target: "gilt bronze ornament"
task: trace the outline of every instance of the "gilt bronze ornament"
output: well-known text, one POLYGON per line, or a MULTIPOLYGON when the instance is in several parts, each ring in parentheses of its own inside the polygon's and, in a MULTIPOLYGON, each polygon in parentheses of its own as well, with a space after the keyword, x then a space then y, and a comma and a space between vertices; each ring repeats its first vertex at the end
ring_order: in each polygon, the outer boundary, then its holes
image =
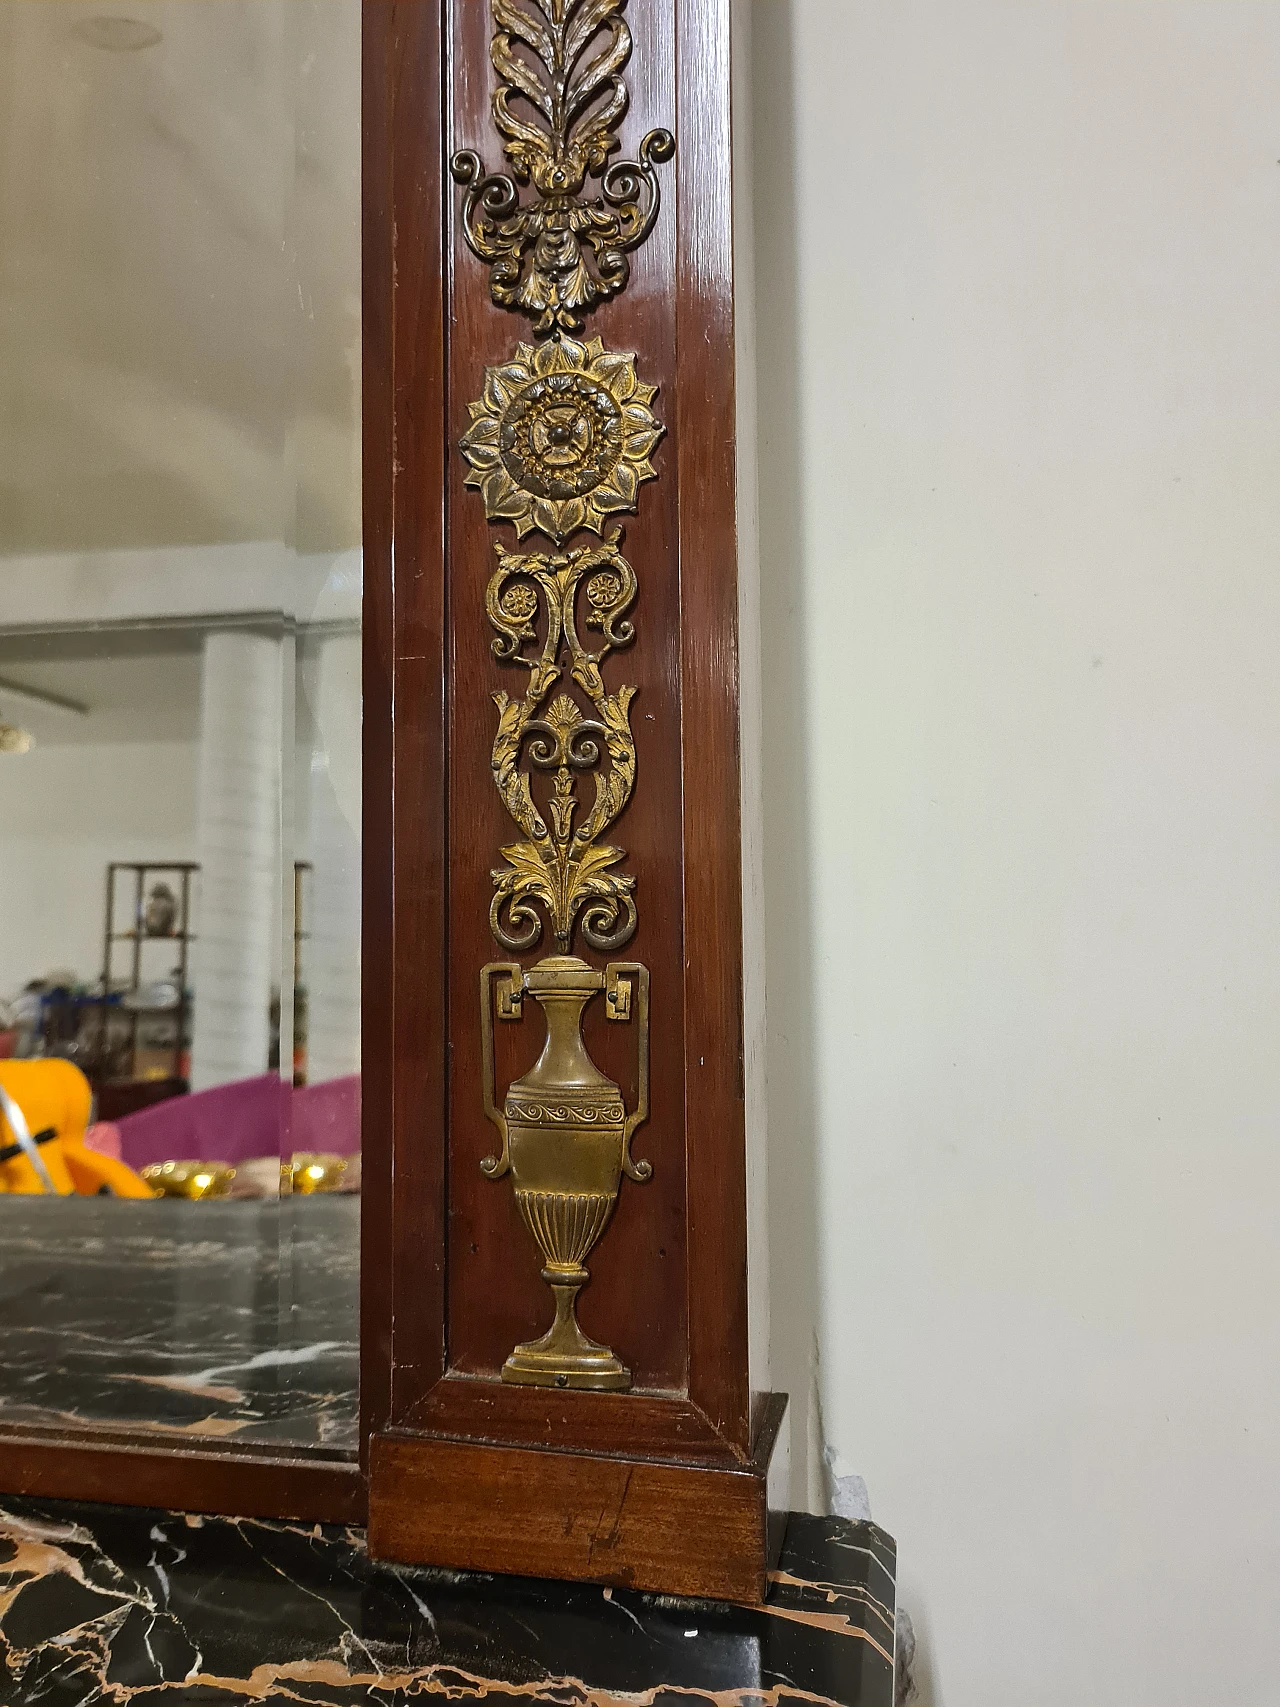
POLYGON ((466 187, 462 224, 469 247, 490 266, 490 293, 495 304, 531 315, 537 336, 581 329, 584 313, 626 288, 630 274, 628 255, 646 240, 659 213, 660 189, 655 166, 672 159, 675 144, 669 130, 653 129, 642 139, 637 160, 608 163, 630 98, 621 74, 630 57, 633 39, 622 15, 626 0, 492 0, 491 60, 500 82, 492 97, 492 113, 513 175, 487 174, 479 155, 470 149, 457 152, 450 163, 454 179, 466 187), (532 186, 540 200, 524 205, 517 186, 532 186), (600 196, 583 194, 588 176, 600 180, 600 196))
POLYGON ((591 1276, 584 1263, 609 1222, 618 1199, 622 1176, 641 1183, 652 1175, 650 1163, 633 1161, 630 1150, 633 1133, 649 1116, 649 974, 639 963, 610 963, 602 973, 573 955, 549 956, 527 971, 515 963, 491 963, 481 972, 481 1011, 485 1114, 500 1134, 501 1153, 481 1161, 482 1172, 494 1181, 511 1173, 518 1210, 544 1260, 542 1275, 556 1300, 553 1326, 539 1339, 516 1346, 501 1369, 504 1382, 597 1390, 621 1390, 630 1386, 631 1375, 612 1350, 586 1337, 576 1318, 576 1298, 591 1276), (628 1115, 619 1087, 598 1070, 586 1051, 581 1032, 582 1010, 603 989, 608 1019, 625 1022, 631 1015, 633 980, 639 1032, 637 1109, 628 1115), (508 1089, 501 1109, 497 1107, 493 1053, 494 982, 500 1019, 519 1020, 526 992, 543 1009, 548 1033, 538 1062, 508 1089))
POLYGON ((675 152, 669 132, 650 130, 635 162, 608 163, 629 98, 621 73, 632 51, 622 0, 492 0, 492 59, 500 81, 491 106, 513 177, 489 175, 472 150, 453 156, 453 176, 467 188, 461 225, 472 250, 489 264, 492 301, 531 315, 540 344, 518 344, 514 358, 489 368, 460 445, 489 520, 544 534, 558 550, 516 554, 499 545, 485 600, 498 661, 530 672, 523 697, 494 692, 499 715, 491 762, 499 796, 524 838, 503 847, 489 915, 494 938, 512 954, 535 948, 549 923, 558 950, 527 970, 513 962, 492 963, 480 974, 485 1114, 502 1136, 502 1152, 480 1163, 487 1178, 512 1176, 519 1211, 544 1260, 543 1276, 556 1298, 554 1324, 541 1339, 516 1347, 501 1370, 504 1381, 575 1388, 624 1390, 631 1376, 614 1352, 586 1338, 576 1319, 576 1298, 590 1276, 584 1264, 615 1210, 622 1177, 644 1182, 653 1170, 630 1159, 631 1135, 649 1115, 649 972, 639 963, 612 962, 602 972, 571 953, 576 929, 590 948, 606 955, 626 945, 638 927, 634 877, 617 869, 626 852, 603 839, 631 799, 637 752, 629 721, 634 686, 606 690, 600 667, 610 651, 632 643, 637 578, 607 517, 636 509, 640 485, 658 477, 650 456, 665 430, 652 410, 657 388, 639 381, 635 356, 574 338, 586 312, 626 287, 632 252, 652 230, 660 202, 656 166, 675 152), (627 1115, 621 1092, 590 1060, 581 1034, 582 1013, 602 990, 609 1020, 629 1020, 635 988, 639 1038, 638 1107, 627 1115), (492 1018, 519 1020, 526 992, 542 1007, 548 1034, 539 1061, 497 1101, 492 1018), (601 536, 601 544, 563 549, 583 529, 601 536), (578 798, 578 780, 590 772, 595 792, 589 803, 578 798), (532 185, 540 200, 522 204, 517 184, 532 185), (585 195, 587 177, 600 180, 600 196, 585 195))
POLYGON ((600 533, 609 513, 635 510, 639 484, 657 476, 649 457, 665 430, 650 408, 658 388, 638 381, 634 355, 607 351, 598 338, 584 344, 566 336, 536 347, 521 343, 513 360, 487 369, 482 399, 469 405, 471 423, 459 444, 470 468, 464 484, 481 490, 489 520, 512 522, 519 539, 535 528, 560 543, 580 528, 600 533))
POLYGON ((634 686, 607 692, 599 667, 610 649, 631 644, 635 630, 627 615, 638 592, 635 573, 620 551, 621 530, 615 528, 603 545, 557 555, 508 553, 499 543, 486 600, 496 658, 529 670, 529 685, 521 700, 496 691, 499 722, 492 753, 493 776, 503 803, 526 838, 500 849, 506 865, 493 873, 495 892, 489 914, 494 937, 514 953, 534 947, 544 928, 535 903, 544 909, 562 955, 568 952, 576 922, 590 947, 611 953, 629 940, 637 924, 633 877, 615 870, 625 851, 600 841, 630 799, 636 772, 636 749, 629 722, 634 686), (567 692, 551 697, 564 678, 563 653, 567 652, 570 680, 588 700, 595 715, 588 715, 567 692), (551 775, 550 799, 544 814, 532 796, 531 773, 551 775), (578 822, 577 781, 587 771, 593 772, 594 798, 578 822), (601 646, 588 651, 579 636, 580 605, 583 625, 601 635, 601 646), (539 626, 543 631, 542 648, 526 656, 526 647, 537 646, 539 626))
POLYGON ((488 1178, 512 1175, 519 1211, 544 1259, 543 1277, 555 1297, 555 1323, 540 1340, 517 1346, 502 1368, 505 1382, 615 1390, 630 1386, 630 1374, 613 1352, 586 1337, 576 1319, 576 1297, 590 1276, 584 1262, 614 1213, 622 1176, 646 1181, 652 1168, 630 1158, 631 1135, 648 1116, 649 973, 639 963, 612 963, 602 973, 569 952, 577 925, 589 946, 606 952, 627 943, 637 926, 633 876, 615 870, 625 851, 600 840, 624 808, 635 784, 636 754, 629 718, 634 687, 606 691, 600 667, 608 652, 635 639, 629 613, 637 595, 636 575, 621 553, 622 531, 616 527, 602 544, 558 554, 515 554, 496 543, 497 564, 485 595, 496 658, 531 672, 523 699, 494 693, 500 719, 491 761, 499 795, 527 839, 503 847, 490 914, 492 933, 510 951, 532 948, 542 936, 544 912, 560 949, 527 971, 514 963, 491 963, 481 974, 484 1111, 502 1136, 502 1152, 480 1164, 488 1178), (627 1115, 619 1088, 592 1063, 580 1034, 583 1009, 602 988, 610 1020, 629 1019, 633 979, 638 988, 639 1092, 635 1113, 627 1115), (547 1039, 536 1066, 510 1086, 499 1111, 494 1082, 492 1021, 495 978, 499 1018, 518 1019, 526 991, 540 1004, 546 1019, 547 1039), (590 771, 595 797, 578 822, 577 780, 590 771), (539 772, 551 778, 545 811, 534 800, 531 780, 539 772), (593 717, 562 686, 566 653, 570 681, 591 705, 593 717), (599 634, 601 645, 589 651, 578 634, 579 623, 599 634))

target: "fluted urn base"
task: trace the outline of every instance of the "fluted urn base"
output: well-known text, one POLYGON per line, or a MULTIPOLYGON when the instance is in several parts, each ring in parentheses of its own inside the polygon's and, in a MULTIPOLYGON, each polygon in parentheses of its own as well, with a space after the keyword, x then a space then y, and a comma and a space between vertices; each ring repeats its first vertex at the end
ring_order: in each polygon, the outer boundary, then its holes
POLYGON ((550 1286, 555 1300, 556 1317, 550 1330, 537 1340, 517 1345, 502 1367, 502 1379, 507 1382, 565 1389, 624 1390, 630 1387, 630 1373, 610 1349, 595 1342, 584 1334, 575 1316, 576 1295, 588 1277, 585 1269, 572 1279, 544 1270, 543 1276, 550 1286))
POLYGON ((616 1183, 612 1192, 552 1192, 516 1189, 516 1199, 520 1213, 545 1258, 542 1277, 553 1293, 556 1314, 550 1330, 537 1340, 518 1344, 503 1366, 502 1377, 507 1382, 576 1389, 621 1390, 630 1386, 630 1373, 610 1349, 585 1336, 576 1318, 576 1296, 591 1277, 583 1262, 609 1220, 616 1198, 616 1183))

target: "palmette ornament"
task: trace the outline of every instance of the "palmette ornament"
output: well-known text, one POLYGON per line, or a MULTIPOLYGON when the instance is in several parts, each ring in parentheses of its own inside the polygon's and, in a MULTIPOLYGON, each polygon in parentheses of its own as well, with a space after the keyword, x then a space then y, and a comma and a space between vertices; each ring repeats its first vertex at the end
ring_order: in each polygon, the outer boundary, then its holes
POLYGON ((652 232, 661 205, 657 166, 673 158, 675 143, 669 131, 655 128, 642 139, 636 160, 609 163, 630 98, 621 74, 631 55, 632 39, 623 15, 625 0, 492 0, 491 60, 500 82, 492 97, 492 115, 513 175, 487 174, 478 153, 461 150, 451 160, 452 176, 466 188, 461 227, 472 251, 490 266, 490 292, 494 304, 530 315, 538 337, 580 330, 584 314, 624 290, 630 280, 630 256, 652 232), (533 186, 537 201, 523 203, 518 186, 533 186), (600 180, 600 196, 586 194, 588 177, 600 180))

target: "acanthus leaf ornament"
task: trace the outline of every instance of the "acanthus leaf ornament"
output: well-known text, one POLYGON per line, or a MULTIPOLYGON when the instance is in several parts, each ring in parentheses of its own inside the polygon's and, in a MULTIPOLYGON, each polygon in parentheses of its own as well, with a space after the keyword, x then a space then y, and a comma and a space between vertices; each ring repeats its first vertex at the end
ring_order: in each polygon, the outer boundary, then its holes
POLYGON ((461 222, 470 248, 489 265, 492 301, 533 317, 537 336, 580 330, 586 312, 625 289, 630 277, 629 255, 651 232, 661 204, 657 166, 673 158, 675 143, 670 131, 654 128, 642 139, 636 161, 607 162, 619 145, 616 133, 630 101, 621 73, 630 57, 633 38, 622 15, 626 0, 494 0, 491 60, 500 81, 492 100, 492 118, 503 137, 512 175, 488 174, 475 150, 460 150, 451 161, 452 176, 467 189, 461 222), (523 204, 517 185, 534 187, 540 201, 523 204), (600 196, 584 195, 587 176, 600 180, 600 196))
POLYGON ((599 840, 627 806, 635 781, 636 749, 629 722, 634 686, 607 692, 599 668, 608 651, 631 643, 635 630, 627 615, 638 592, 635 573, 620 552, 621 530, 616 527, 602 545, 561 554, 513 554, 495 544, 497 562, 486 596, 496 658, 530 670, 528 689, 519 701, 500 691, 493 695, 500 716, 491 758, 498 795, 525 838, 500 849, 506 864, 493 872, 495 891, 489 916, 494 937, 512 953, 530 949, 540 940, 543 924, 535 903, 544 908, 561 954, 568 953, 577 924, 589 946, 606 953, 625 945, 636 929, 635 878, 615 869, 626 853, 599 840), (586 602, 584 625, 600 634, 604 644, 590 652, 577 633, 580 594, 586 602), (551 776, 550 798, 544 812, 534 801, 530 777, 536 772, 551 776), (568 651, 570 680, 591 704, 592 716, 562 687, 564 651, 568 651), (579 818, 578 777, 591 771, 595 798, 579 818), (539 615, 546 628, 540 653, 526 656, 525 647, 537 642, 539 615))
POLYGON ((483 396, 469 405, 470 424, 459 445, 470 467, 464 483, 481 491, 489 520, 513 522, 519 539, 536 528, 559 543, 581 528, 600 533, 608 514, 635 510, 639 484, 657 477, 650 455, 666 430, 651 409, 658 388, 638 380, 635 354, 607 351, 598 338, 585 343, 566 337, 538 346, 519 344, 514 359, 486 369, 483 396))

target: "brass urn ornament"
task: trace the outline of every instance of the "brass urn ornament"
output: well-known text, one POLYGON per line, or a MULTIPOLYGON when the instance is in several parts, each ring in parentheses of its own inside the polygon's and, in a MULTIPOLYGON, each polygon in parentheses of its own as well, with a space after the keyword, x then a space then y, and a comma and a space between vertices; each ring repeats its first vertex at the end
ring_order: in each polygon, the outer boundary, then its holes
POLYGON ((584 1335, 576 1316, 577 1295, 590 1277, 584 1262, 608 1224, 619 1195, 622 1176, 641 1183, 652 1175, 651 1164, 632 1160, 630 1139, 648 1115, 648 970, 637 963, 611 963, 602 974, 576 956, 547 956, 528 972, 512 962, 486 965, 481 980, 485 1113, 502 1137, 501 1153, 480 1163, 488 1179, 512 1176, 518 1209, 545 1262, 542 1274, 555 1299, 555 1322, 541 1339, 516 1346, 502 1368, 503 1381, 564 1388, 615 1390, 630 1387, 631 1375, 615 1354, 584 1335), (606 994, 606 1012, 610 1020, 626 1020, 630 1015, 633 978, 638 986, 639 1089, 636 1109, 628 1115, 619 1087, 598 1070, 586 1051, 581 1034, 582 1010, 602 988, 606 994), (503 1019, 519 1019, 525 992, 534 997, 546 1017, 547 1036, 537 1064, 509 1087, 501 1111, 495 1104, 492 1031, 493 985, 498 979, 498 1013, 503 1019))
POLYGON ((549 923, 558 950, 532 965, 492 962, 480 972, 484 1113, 500 1134, 502 1150, 479 1164, 488 1179, 511 1177, 520 1214, 542 1257, 556 1312, 547 1334, 514 1349, 501 1369, 504 1382, 565 1388, 623 1390, 632 1377, 618 1356, 583 1333, 576 1316, 577 1297, 590 1278, 586 1262, 616 1208, 623 1178, 642 1184, 653 1168, 630 1157, 633 1134, 649 1115, 649 971, 638 962, 609 962, 602 971, 572 953, 575 932, 590 949, 609 955, 629 942, 638 925, 634 876, 619 869, 626 851, 603 840, 633 795, 637 752, 629 721, 635 686, 607 690, 601 668, 609 653, 633 642, 638 576, 621 553, 622 529, 604 530, 608 516, 636 510, 640 485, 659 476, 650 458, 665 430, 652 409, 658 389, 638 378, 637 356, 574 337, 588 311, 626 289, 629 256, 651 232, 661 204, 656 166, 673 158, 675 140, 661 128, 645 135, 635 161, 609 163, 630 98, 622 74, 633 45, 620 0, 492 0, 491 60, 500 81, 491 108, 513 176, 488 175, 474 150, 454 154, 452 174, 466 189, 461 224, 471 250, 489 264, 492 301, 532 317, 537 344, 519 343, 511 359, 489 367, 459 446, 490 521, 545 535, 557 549, 515 554, 498 543, 485 601, 498 663, 530 672, 525 694, 493 693, 499 716, 491 760, 495 786, 523 838, 502 848, 490 911, 491 933, 510 954, 535 948, 549 923), (638 1102, 629 1114, 621 1091, 591 1060, 582 1036, 583 1011, 603 991, 609 1021, 637 1020, 638 1102), (538 1061, 497 1099, 493 1019, 519 1021, 529 994, 546 1019, 546 1038, 538 1061), (578 781, 589 772, 595 789, 590 803, 578 798, 578 781), (582 530, 599 535, 599 544, 568 544, 582 530), (532 185, 538 200, 523 204, 518 185, 532 185), (600 181, 600 196, 585 193, 589 177, 600 181))

